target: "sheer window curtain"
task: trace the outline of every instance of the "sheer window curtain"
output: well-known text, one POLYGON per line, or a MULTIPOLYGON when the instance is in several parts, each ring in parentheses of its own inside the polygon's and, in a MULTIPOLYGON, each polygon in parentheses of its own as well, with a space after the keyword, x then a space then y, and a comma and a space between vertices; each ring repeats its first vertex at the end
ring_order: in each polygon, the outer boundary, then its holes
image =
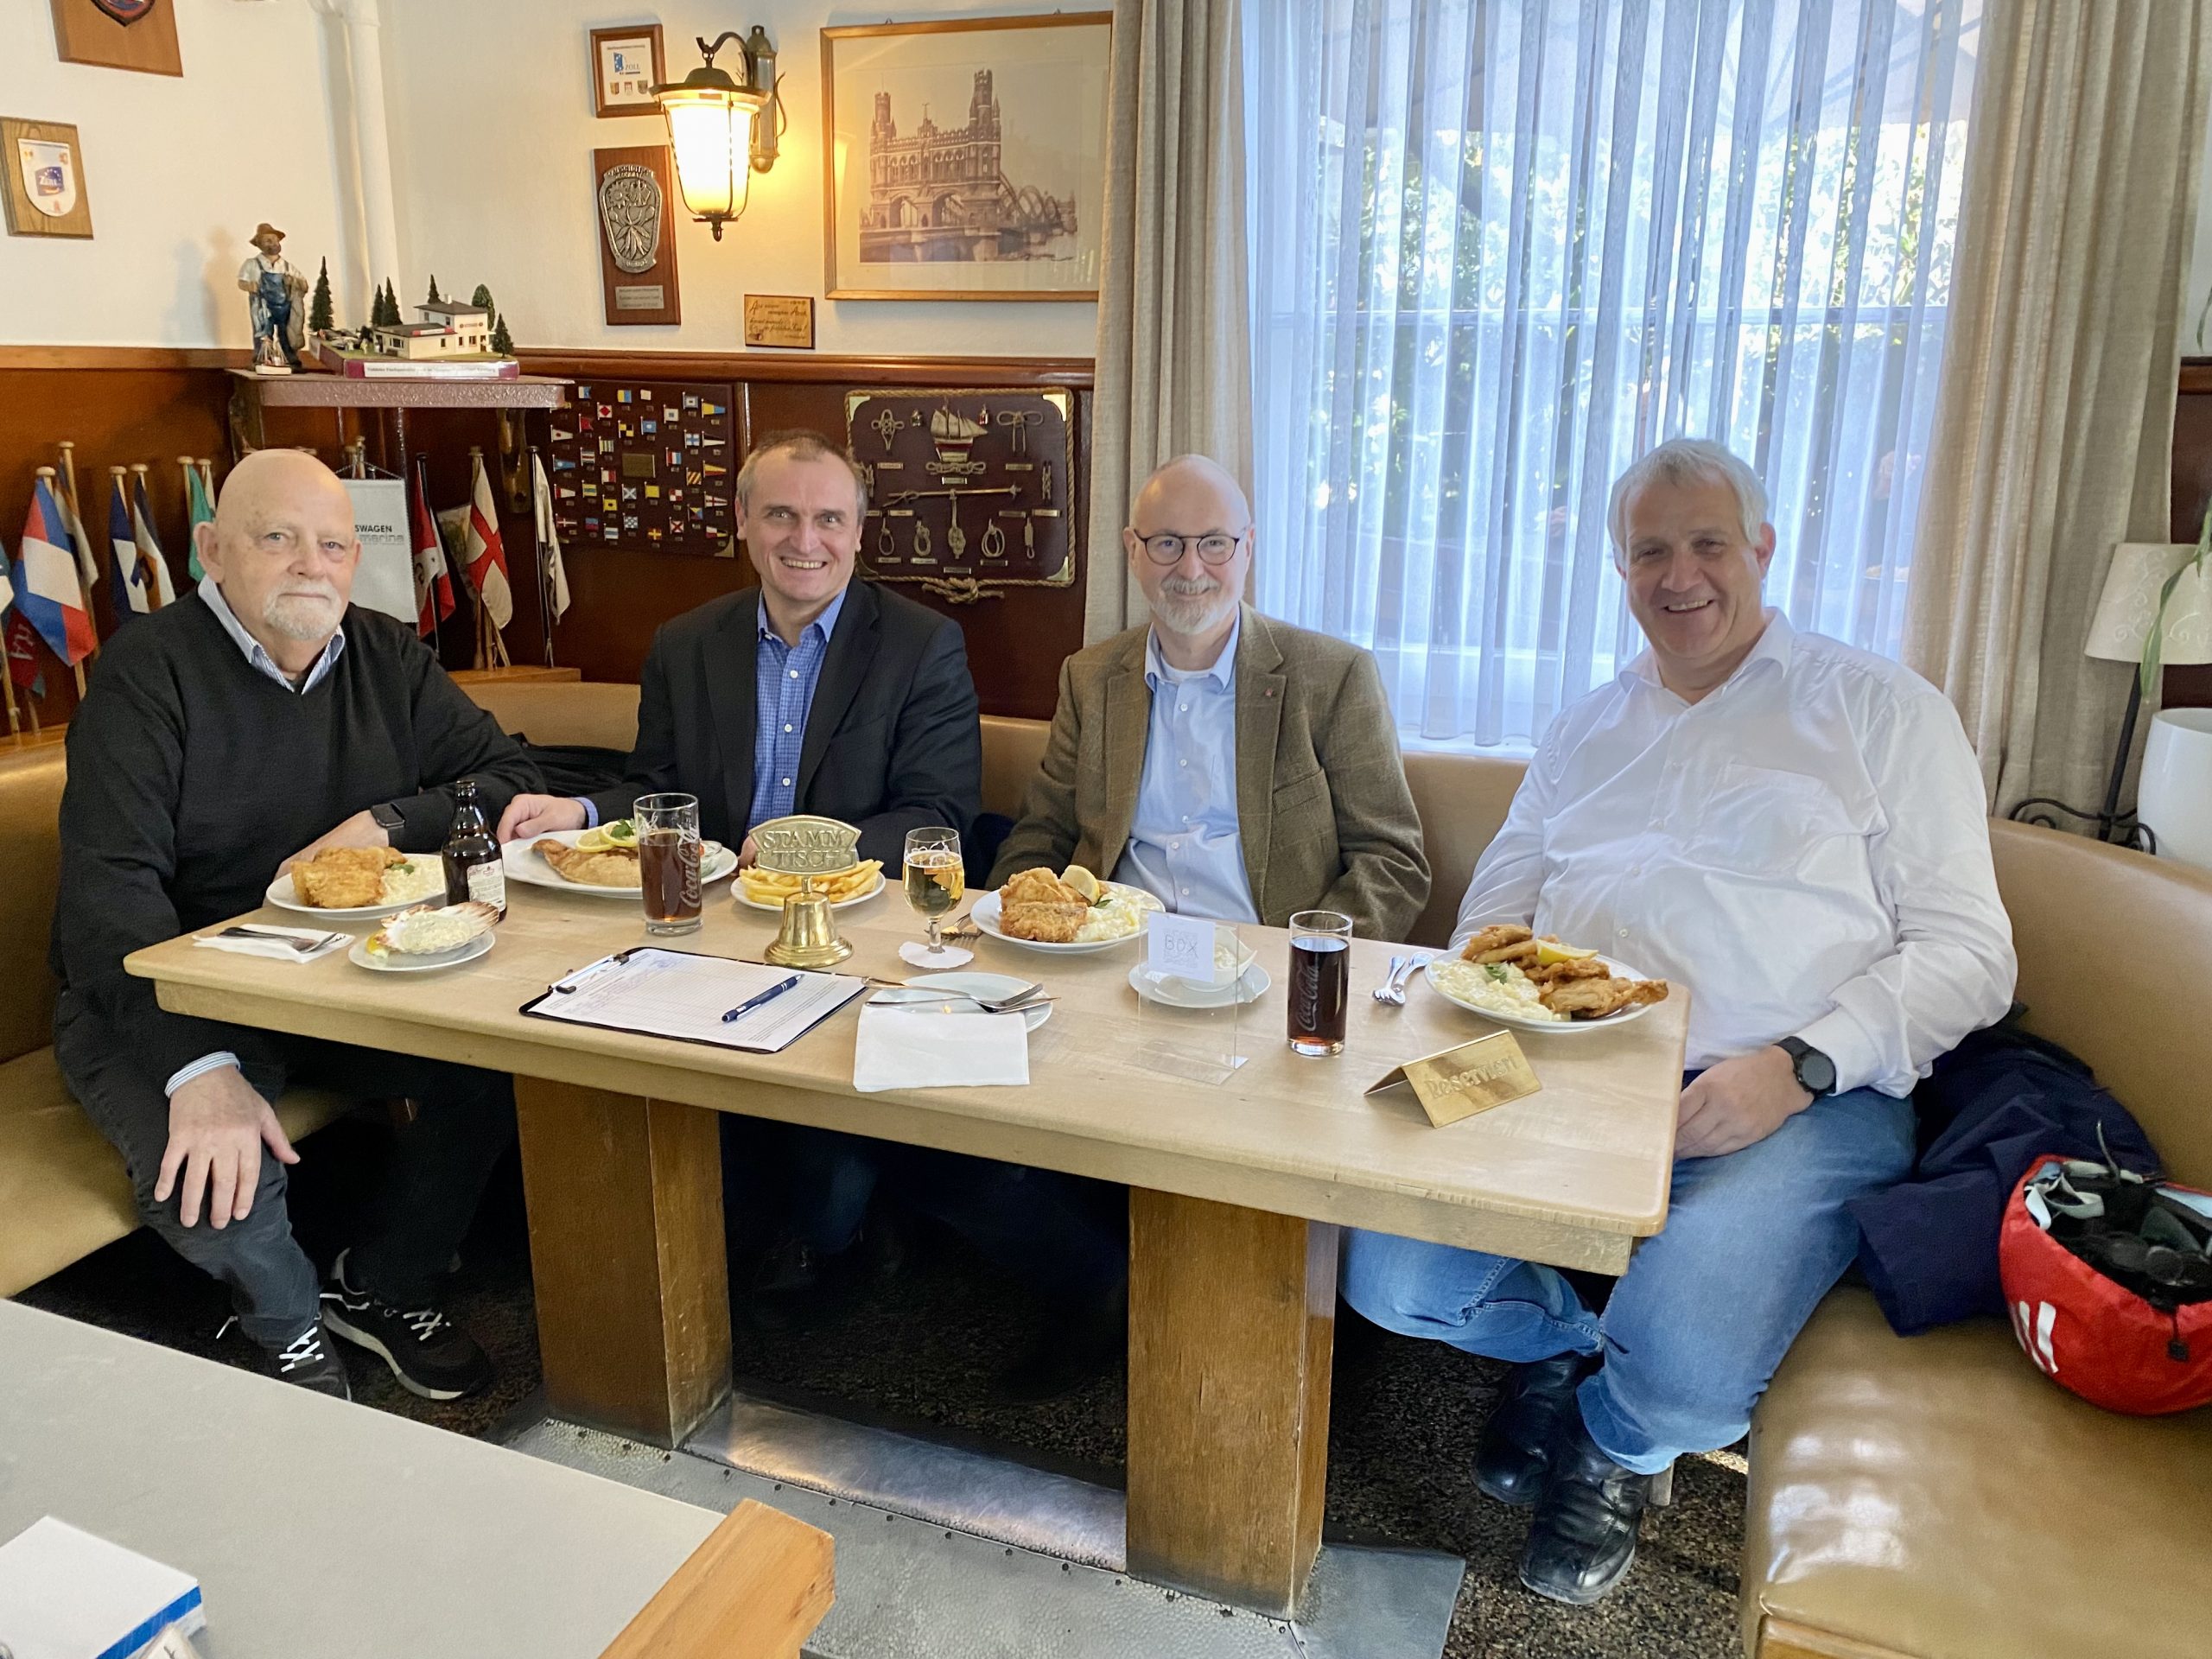
POLYGON ((1981 0, 1274 0, 1245 14, 1260 607, 1373 649, 1407 737, 1466 745, 1528 744, 1565 705, 1623 668, 1642 646, 1611 569, 1605 517, 1611 479, 1637 452, 1677 433, 1719 438, 1746 457, 1766 481, 1779 543, 1766 591, 1796 624, 1896 655, 1942 342, 1981 0))

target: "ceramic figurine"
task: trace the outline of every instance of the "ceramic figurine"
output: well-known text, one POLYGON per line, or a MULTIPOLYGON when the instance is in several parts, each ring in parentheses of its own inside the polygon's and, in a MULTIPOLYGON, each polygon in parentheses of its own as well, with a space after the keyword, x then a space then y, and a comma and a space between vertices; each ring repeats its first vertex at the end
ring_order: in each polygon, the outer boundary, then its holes
POLYGON ((259 225, 251 240, 257 252, 240 267, 237 284, 249 297, 256 372, 269 374, 288 374, 302 367, 297 351, 305 338, 305 316, 298 297, 307 293, 308 283, 302 273, 281 256, 284 233, 265 222, 259 225))

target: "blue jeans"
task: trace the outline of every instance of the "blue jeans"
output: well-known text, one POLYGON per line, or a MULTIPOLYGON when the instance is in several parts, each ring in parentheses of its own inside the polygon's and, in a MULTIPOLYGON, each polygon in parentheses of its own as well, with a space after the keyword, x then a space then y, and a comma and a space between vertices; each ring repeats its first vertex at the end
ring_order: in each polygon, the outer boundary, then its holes
POLYGON ((1641 1242, 1601 1317, 1590 1312, 1561 1274, 1541 1263, 1357 1230, 1347 1236, 1341 1281, 1343 1297, 1365 1318, 1399 1333, 1440 1340, 1469 1352, 1518 1363, 1604 1350, 1604 1363, 1581 1383, 1577 1397, 1592 1440, 1613 1460, 1637 1472, 1655 1473, 1683 1454, 1725 1447, 1746 1433, 1753 1408, 1802 1326, 1854 1256, 1859 1236, 1846 1202, 1904 1178, 1914 1161, 1914 1120, 1911 1102, 1866 1089, 1816 1101, 1763 1141, 1724 1156, 1679 1160, 1674 1166, 1669 1214, 1662 1233, 1641 1242))

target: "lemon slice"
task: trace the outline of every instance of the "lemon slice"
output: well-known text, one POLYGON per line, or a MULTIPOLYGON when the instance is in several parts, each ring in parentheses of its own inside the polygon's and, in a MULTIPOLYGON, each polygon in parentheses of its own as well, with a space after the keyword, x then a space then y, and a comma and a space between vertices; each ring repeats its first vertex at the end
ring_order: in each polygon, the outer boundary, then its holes
POLYGON ((584 830, 575 844, 578 851, 591 852, 606 850, 613 844, 606 829, 601 826, 584 830))
POLYGON ((1061 880, 1081 894, 1087 902, 1095 902, 1100 895, 1100 884, 1097 877, 1087 868, 1079 865, 1071 865, 1062 873, 1061 880))
POLYGON ((601 827, 608 844, 622 847, 633 846, 637 839, 634 822, 627 817, 612 821, 601 827))
POLYGON ((1578 948, 1545 941, 1538 941, 1537 961, 1539 966, 1587 959, 1599 954, 1594 948, 1578 948))

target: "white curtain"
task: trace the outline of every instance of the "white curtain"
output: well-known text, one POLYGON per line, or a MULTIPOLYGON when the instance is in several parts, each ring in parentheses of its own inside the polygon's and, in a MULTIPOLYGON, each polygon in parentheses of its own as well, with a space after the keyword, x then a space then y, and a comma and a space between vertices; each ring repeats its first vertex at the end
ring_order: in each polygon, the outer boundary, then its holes
POLYGON ((1121 539, 1135 491, 1155 467, 1184 452, 1207 454, 1249 486, 1251 387, 1248 356, 1242 53, 1237 41, 1241 0, 1115 0, 1106 200, 1087 521, 1086 643, 1109 637, 1147 618, 1142 592, 1129 575, 1121 539))
POLYGON ((1961 486, 1930 494, 1917 529, 1922 554, 1905 638, 1905 658, 1951 696, 1975 745, 1994 810, 2042 796, 2093 809, 2101 799, 2134 669, 2082 654, 2114 543, 2167 540, 2180 324, 2212 65, 2212 4, 2206 0, 2041 0, 1992 10, 1971 145, 1964 245, 1958 261, 1955 350, 1931 433, 1936 474, 1961 486))
POLYGON ((1678 433, 1719 439, 1748 459, 1767 483, 1779 544, 1766 591, 1796 624, 1896 655, 1942 342, 1981 0, 1271 0, 1246 12, 1258 597, 1262 609, 1372 648, 1408 737, 1483 745, 1532 741, 1561 707, 1618 671, 1641 646, 1611 569, 1605 516, 1611 480, 1638 452, 1678 433))

